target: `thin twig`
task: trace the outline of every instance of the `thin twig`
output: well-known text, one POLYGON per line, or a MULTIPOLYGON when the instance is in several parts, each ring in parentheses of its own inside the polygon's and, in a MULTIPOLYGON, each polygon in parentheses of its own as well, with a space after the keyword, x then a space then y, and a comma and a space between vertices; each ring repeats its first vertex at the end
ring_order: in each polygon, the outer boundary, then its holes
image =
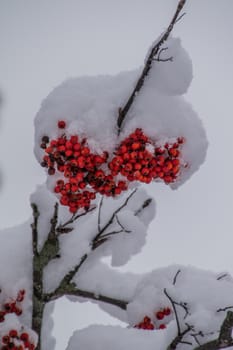
POLYGON ((149 198, 145 200, 139 209, 136 210, 134 214, 136 216, 140 215, 141 212, 152 203, 152 198, 149 198))
POLYGON ((233 308, 233 306, 229 306, 224 308, 220 308, 215 312, 223 312, 233 308))
POLYGON ((108 221, 105 225, 96 235, 93 240, 93 242, 97 241, 108 227, 113 223, 113 221, 118 213, 125 207, 126 207, 129 201, 135 193, 136 193, 137 189, 134 189, 126 199, 122 205, 117 209, 114 212, 108 221))
POLYGON ((225 273, 223 274, 218 277, 217 278, 218 281, 224 278, 229 276, 228 273, 225 273))
POLYGON ((131 233, 131 231, 126 229, 121 223, 117 215, 116 216, 116 220, 119 226, 122 228, 123 232, 127 233, 131 233))
POLYGON ((101 211, 103 204, 104 197, 102 196, 100 201, 98 215, 98 232, 102 231, 101 230, 101 225, 100 227, 101 221, 101 211))
POLYGON ((176 273, 173 280, 173 285, 175 285, 177 280, 178 275, 182 272, 181 271, 180 268, 176 273))
POLYGON ((171 303, 172 305, 175 316, 177 327, 178 332, 178 336, 182 335, 181 334, 181 329, 178 316, 174 301, 173 300, 169 295, 167 292, 166 287, 164 290, 164 293, 167 297, 171 303))
POLYGON ((174 25, 183 17, 183 15, 179 17, 180 13, 183 8, 185 4, 186 0, 180 0, 177 7, 176 11, 169 25, 163 34, 160 38, 152 48, 148 57, 146 61, 142 72, 137 82, 133 91, 124 106, 118 109, 118 120, 117 118, 118 135, 119 135, 122 129, 122 125, 125 119, 127 114, 133 103, 137 95, 140 91, 144 84, 146 78, 152 66, 153 61, 156 56, 160 50, 161 47, 168 38, 173 29, 174 25))
POLYGON ((73 223, 80 218, 95 210, 97 208, 94 206, 92 207, 86 211, 80 214, 73 214, 70 219, 65 222, 66 223, 61 224, 58 226, 56 231, 59 233, 66 233, 70 232, 74 229, 71 227, 67 228, 67 226, 73 223), (66 229, 68 229, 68 232, 67 231, 66 229))

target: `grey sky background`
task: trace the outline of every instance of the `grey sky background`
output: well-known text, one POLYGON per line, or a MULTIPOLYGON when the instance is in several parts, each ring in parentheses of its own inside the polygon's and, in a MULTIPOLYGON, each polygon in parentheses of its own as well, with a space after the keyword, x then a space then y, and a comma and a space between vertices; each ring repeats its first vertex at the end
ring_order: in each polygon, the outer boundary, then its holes
MULTIPOLYGON (((55 86, 68 77, 84 75, 113 74, 123 70, 130 70, 140 66, 151 43, 167 25, 177 5, 177 0, 27 0, 0 0, 0 89, 3 100, 0 118, 0 166, 3 184, 0 190, 0 228, 17 224, 26 220, 30 215, 29 194, 34 190, 35 185, 44 181, 43 169, 38 165, 33 155, 33 119, 40 106, 41 101, 55 86)), ((173 263, 189 264, 216 271, 227 270, 233 273, 233 259, 232 255, 233 231, 232 215, 233 205, 233 187, 232 183, 233 165, 232 149, 233 41, 233 0, 188 0, 185 9, 186 15, 175 27, 174 36, 179 36, 193 61, 194 80, 186 96, 203 120, 208 135, 209 147, 206 162, 190 180, 177 191, 171 191, 167 186, 155 184, 148 186, 148 191, 155 197, 157 204, 157 215, 150 228, 147 244, 140 255, 134 258, 124 269, 142 272, 173 263)), ((58 339, 56 350, 62 350, 68 335, 72 329, 96 322, 113 322, 107 317, 91 305, 83 304, 76 307, 63 300, 56 308, 55 333, 58 339)))

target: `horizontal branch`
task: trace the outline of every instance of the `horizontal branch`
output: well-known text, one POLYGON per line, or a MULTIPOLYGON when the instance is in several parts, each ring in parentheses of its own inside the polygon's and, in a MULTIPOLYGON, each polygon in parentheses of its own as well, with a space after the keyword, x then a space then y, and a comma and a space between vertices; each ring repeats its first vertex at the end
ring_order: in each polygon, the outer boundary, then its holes
POLYGON ((48 301, 53 301, 61 297, 66 295, 80 297, 92 300, 103 302, 120 308, 126 311, 128 302, 123 300, 118 299, 107 296, 106 295, 98 294, 88 291, 79 289, 75 287, 75 284, 71 283, 68 285, 64 286, 64 289, 60 288, 60 290, 56 292, 58 293, 49 294, 45 295, 45 300, 48 301))

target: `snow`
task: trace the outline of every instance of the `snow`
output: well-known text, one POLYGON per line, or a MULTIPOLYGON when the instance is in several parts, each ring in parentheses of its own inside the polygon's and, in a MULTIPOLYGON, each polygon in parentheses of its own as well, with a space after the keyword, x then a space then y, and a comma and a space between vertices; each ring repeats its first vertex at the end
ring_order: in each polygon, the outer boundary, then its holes
MULTIPOLYGON (((183 266, 172 266, 158 269, 144 275, 120 272, 115 268, 128 262, 132 256, 140 252, 146 241, 148 226, 155 215, 155 203, 151 195, 134 182, 126 192, 114 198, 98 197, 91 202, 90 212, 80 211, 72 216, 66 207, 59 204, 57 227, 70 229, 70 232, 56 231, 58 246, 58 253, 45 267, 43 273, 43 282, 44 292, 54 292, 67 274, 85 260, 71 281, 79 289, 93 293, 97 298, 101 295, 123 301, 127 306, 126 310, 94 300, 105 311, 128 324, 129 328, 115 327, 92 326, 73 335, 68 346, 69 350, 80 348, 91 349, 101 349, 105 347, 119 350, 131 347, 151 349, 167 347, 176 334, 176 324, 173 311, 163 322, 156 319, 156 312, 164 308, 175 309, 166 293, 179 304, 187 302, 188 314, 180 304, 177 313, 183 329, 187 321, 198 331, 217 332, 225 314, 217 309, 233 304, 233 283, 229 277, 218 279, 217 275, 211 272, 183 266), (156 331, 146 331, 132 328, 141 322, 146 315, 156 326, 156 331), (164 330, 157 330, 162 323, 168 327, 164 330)), ((198 169, 205 159, 207 147, 206 135, 201 121, 182 95, 186 92, 192 79, 192 67, 191 60, 178 39, 172 38, 166 44, 170 47, 161 53, 161 58, 172 56, 173 60, 165 62, 154 62, 150 73, 124 121, 120 135, 117 134, 118 108, 124 106, 142 70, 121 73, 115 76, 84 77, 69 79, 53 90, 44 101, 35 119, 35 156, 40 163, 43 159, 44 151, 40 146, 42 137, 47 135, 50 139, 62 137, 64 131, 67 136, 77 135, 86 139, 91 152, 99 154, 106 150, 113 158, 117 146, 137 128, 141 128, 146 135, 157 145, 163 147, 166 143, 174 142, 181 137, 185 139, 181 152, 181 161, 184 166, 176 182, 170 185, 173 189, 182 184, 198 169), (66 121, 65 131, 56 124, 62 120, 66 121)), ((4 288, 0 301, 4 305, 6 296, 13 299, 21 287, 26 290, 22 316, 7 315, 4 327, 30 327, 32 306, 32 250, 31 225, 33 217, 25 224, 3 231, 0 236, 4 244, 0 245, 0 264, 5 267, 1 272, 0 283, 4 288)), ((30 199, 37 207, 39 212, 38 225, 38 251, 41 252, 51 229, 51 222, 58 199, 53 192, 54 184, 63 174, 56 174, 35 190, 30 199)), ((53 349, 56 341, 51 337, 53 302, 46 306, 44 315, 42 349, 53 349)), ((72 300, 85 301, 80 297, 68 296, 72 300)), ((188 341, 193 341, 192 337, 187 334, 188 341)))
POLYGON ((136 81, 141 73, 141 69, 128 72, 123 72, 115 76, 82 77, 69 79, 53 90, 43 102, 41 108, 35 117, 35 155, 39 162, 43 160, 44 151, 40 148, 41 138, 45 135, 55 139, 65 131, 57 129, 57 123, 60 119, 67 123, 66 136, 77 135, 87 138, 89 146, 93 152, 100 153, 106 150, 111 154, 119 143, 137 128, 141 128, 154 142, 165 142, 178 137, 184 137, 186 141, 182 149, 182 160, 189 165, 183 169, 176 183, 170 186, 176 188, 187 180, 198 169, 205 159, 207 144, 205 132, 201 121, 188 102, 187 103, 182 95, 186 92, 192 79, 192 66, 190 58, 181 45, 180 39, 169 39, 169 49, 163 53, 174 58, 172 62, 153 62, 149 77, 145 79, 145 84, 137 96, 123 124, 123 130, 118 138, 116 130, 117 125, 118 109, 123 106, 132 91, 136 81))
POLYGON ((144 332, 133 329, 125 329, 118 326, 100 326, 91 326, 86 329, 74 333, 70 340, 68 345, 67 350, 76 350, 80 348, 87 350, 101 350, 105 347, 112 350, 125 350, 131 348, 137 350, 145 348, 149 350, 154 349, 156 343, 156 349, 166 349, 166 340, 164 331, 154 332, 146 331, 144 332), (95 339, 95 342, 92 340, 95 339))
MULTIPOLYGON (((185 330, 189 324, 192 328, 183 339, 194 346, 198 346, 192 334, 197 334, 197 338, 200 343, 204 343, 217 338, 220 327, 226 315, 225 307, 233 308, 233 285, 232 280, 223 278, 218 279, 219 275, 209 271, 202 270, 188 266, 173 265, 163 268, 157 269, 147 274, 144 278, 138 276, 138 283, 135 288, 135 276, 132 280, 135 290, 132 301, 127 306, 128 324, 132 327, 142 321, 145 316, 150 317, 157 329, 152 331, 130 328, 97 325, 75 332, 71 339, 67 348, 69 350, 75 350, 80 346, 88 350, 105 348, 111 345, 111 349, 127 349, 131 347, 135 349, 140 349, 144 347, 147 349, 153 349, 156 343, 156 348, 163 349, 167 347, 177 334, 177 327, 174 315, 174 308, 175 306, 181 330, 185 330), (173 313, 160 321, 156 317, 156 312, 169 306, 173 313), (158 329, 159 325, 163 323, 168 326, 163 330, 158 329), (172 305, 171 300, 176 304, 172 305)), ((179 344, 179 349, 187 349, 187 344, 179 344)), ((129 287, 132 279, 128 278, 126 292, 129 287)), ((108 284, 111 279, 108 275, 108 284)))

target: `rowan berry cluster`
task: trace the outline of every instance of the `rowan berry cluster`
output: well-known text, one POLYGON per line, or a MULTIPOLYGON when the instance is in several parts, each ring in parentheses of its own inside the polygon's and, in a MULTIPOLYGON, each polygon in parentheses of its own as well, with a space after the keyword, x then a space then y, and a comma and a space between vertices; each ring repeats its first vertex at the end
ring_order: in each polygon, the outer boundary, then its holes
MULTIPOLYGON (((91 201, 95 199, 97 193, 107 196, 116 196, 120 194, 128 188, 128 183, 134 181, 149 183, 154 179, 161 179, 167 184, 175 181, 180 171, 181 165, 179 158, 180 154, 180 148, 184 141, 184 138, 177 138, 176 142, 171 143, 167 143, 162 147, 157 147, 155 143, 145 135, 141 129, 137 129, 125 139, 115 151, 111 158, 106 150, 100 155, 91 152, 86 138, 81 138, 77 135, 73 135, 69 137, 64 133, 56 139, 49 140, 48 136, 42 137, 40 146, 45 152, 41 166, 46 167, 47 171, 50 176, 58 174, 63 176, 56 181, 54 192, 59 196, 61 204, 69 207, 70 212, 75 213, 79 208, 89 209, 91 201)), ((66 129, 66 121, 60 120, 57 125, 59 129, 66 129)))
POLYGON ((142 329, 147 330, 161 329, 165 329, 166 327, 166 323, 164 322, 159 322, 162 320, 170 315, 171 315, 171 309, 168 307, 165 308, 160 310, 154 313, 154 316, 152 320, 150 317, 146 316, 144 318, 140 323, 134 326, 134 328, 142 329))
POLYGON ((120 174, 126 177, 128 181, 138 181, 148 183, 155 179, 160 179, 167 183, 171 183, 175 181, 179 173, 181 164, 179 159, 181 146, 184 142, 184 138, 177 138, 176 142, 171 143, 167 143, 162 147, 157 147, 155 143, 145 135, 141 129, 136 129, 134 133, 133 133, 123 141, 117 150, 116 155, 109 164, 112 175, 116 175, 120 174))
MULTIPOLYGON (((68 138, 64 133, 60 138, 51 140, 51 142, 47 136, 42 137, 41 148, 45 150, 46 155, 43 157, 42 166, 48 168, 48 175, 54 175, 57 171, 63 174, 63 179, 58 179, 54 188, 54 192, 60 195, 60 202, 61 204, 69 207, 70 212, 75 213, 79 208, 89 209, 91 201, 95 199, 97 192, 108 196, 113 196, 119 194, 127 188, 125 181, 115 181, 111 174, 106 174, 101 167, 102 165, 107 164, 107 160, 109 156, 107 152, 104 152, 100 155, 92 153, 85 138, 81 139, 76 134, 68 138)), ((63 129, 66 125, 64 121, 58 121, 58 127, 63 129)))
POLYGON ((5 315, 10 313, 14 313, 18 316, 20 316, 22 313, 21 303, 24 299, 25 295, 25 290, 20 290, 17 295, 16 299, 13 299, 1 305, 0 314, 0 323, 4 321, 5 319, 5 315))
POLYGON ((9 334, 4 335, 1 340, 1 346, 0 350, 24 350, 28 349, 29 350, 33 350, 35 349, 35 345, 28 332, 22 331, 24 332, 21 332, 15 329, 11 329, 8 333, 9 334))

